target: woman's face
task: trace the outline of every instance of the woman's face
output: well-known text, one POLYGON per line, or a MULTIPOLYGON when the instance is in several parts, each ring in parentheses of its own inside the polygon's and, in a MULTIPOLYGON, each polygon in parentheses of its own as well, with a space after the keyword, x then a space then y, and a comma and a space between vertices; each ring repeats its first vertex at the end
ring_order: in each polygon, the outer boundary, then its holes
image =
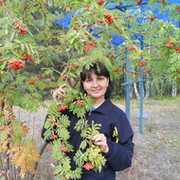
POLYGON ((97 100, 103 99, 102 100, 106 99, 105 98, 105 95, 107 88, 109 85, 109 79, 104 76, 97 76, 93 71, 89 79, 88 76, 83 83, 83 86, 88 95, 92 97, 97 100))

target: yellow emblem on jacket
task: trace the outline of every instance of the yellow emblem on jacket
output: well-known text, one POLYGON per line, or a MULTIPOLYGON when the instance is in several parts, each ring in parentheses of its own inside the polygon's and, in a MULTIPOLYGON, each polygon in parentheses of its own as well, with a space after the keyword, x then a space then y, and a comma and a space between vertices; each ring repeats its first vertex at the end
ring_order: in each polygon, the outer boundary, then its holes
POLYGON ((115 138, 115 142, 118 143, 120 141, 119 137, 118 130, 115 126, 114 128, 112 137, 113 136, 115 138))

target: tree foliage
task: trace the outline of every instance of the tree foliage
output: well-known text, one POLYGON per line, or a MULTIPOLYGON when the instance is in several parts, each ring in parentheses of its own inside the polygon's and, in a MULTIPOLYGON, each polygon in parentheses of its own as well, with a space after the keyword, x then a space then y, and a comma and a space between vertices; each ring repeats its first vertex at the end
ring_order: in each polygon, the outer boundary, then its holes
MULTIPOLYGON (((67 174, 60 177, 67 179, 73 177, 77 179, 81 177, 81 167, 92 168, 99 171, 105 162, 98 148, 92 144, 89 138, 89 134, 98 133, 99 125, 94 124, 91 129, 87 128, 87 123, 83 116, 89 108, 90 100, 78 92, 79 84, 79 76, 83 66, 89 67, 98 60, 102 61, 108 68, 111 74, 112 80, 116 80, 121 75, 128 73, 132 80, 137 80, 140 73, 144 74, 149 73, 153 76, 164 74, 172 76, 178 85, 180 81, 180 63, 179 59, 180 45, 178 29, 171 21, 178 21, 179 13, 179 4, 169 4, 165 1, 149 0, 146 7, 141 8, 143 1, 131 0, 122 1, 116 0, 112 1, 88 0, 49 0, 45 1, 41 0, 24 0, 20 1, 10 0, 2 0, 0 3, 0 91, 0 151, 7 156, 15 166, 21 168, 20 176, 23 178, 26 171, 35 172, 35 163, 40 159, 34 142, 24 142, 28 129, 24 122, 19 122, 13 114, 13 107, 18 106, 29 111, 37 111, 40 106, 46 106, 43 102, 44 95, 49 96, 51 95, 46 93, 64 83, 69 84, 71 88, 67 89, 67 95, 63 105, 52 103, 49 109, 51 118, 46 123, 47 130, 46 138, 52 137, 54 122, 60 130, 56 132, 58 137, 53 148, 53 156, 58 159, 60 163, 55 171, 58 177, 63 170, 67 174), (59 150, 63 144, 70 151, 74 150, 68 142, 69 134, 68 129, 69 123, 68 118, 56 109, 65 106, 80 118, 75 128, 79 131, 84 139, 76 156, 76 163, 80 166, 74 171, 70 173, 70 160, 65 156, 65 152, 59 150), (57 21, 72 10, 71 21, 67 30, 55 24, 57 21), (159 12, 164 13, 168 10, 168 14, 169 22, 160 20, 155 15, 152 10, 158 7, 159 12), (112 34, 117 34, 121 35, 124 41, 119 47, 112 47, 112 34), (113 3, 125 7, 133 6, 135 9, 126 9, 126 11, 115 8, 111 10, 106 8, 113 3), (126 58, 130 59, 131 65, 130 69, 125 68, 126 58), (91 147, 84 153, 84 160, 81 156, 82 151, 87 145, 91 147), (59 157, 65 157, 62 165, 59 158, 59 157), (92 153, 96 159, 93 159, 92 153), (60 115, 60 119, 56 118, 60 115)), ((9 170, 5 169, 5 178, 9 177, 9 170)))

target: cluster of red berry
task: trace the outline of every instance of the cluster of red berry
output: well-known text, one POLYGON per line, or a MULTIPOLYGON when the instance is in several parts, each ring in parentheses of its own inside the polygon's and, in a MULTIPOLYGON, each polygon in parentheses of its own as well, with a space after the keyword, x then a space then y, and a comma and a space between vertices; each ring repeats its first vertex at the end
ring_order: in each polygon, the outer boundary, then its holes
POLYGON ((150 18, 150 21, 154 21, 157 17, 158 16, 154 16, 150 18))
POLYGON ((35 85, 37 80, 41 80, 40 81, 42 80, 42 76, 41 75, 37 75, 36 78, 32 78, 28 79, 29 83, 29 84, 34 85, 35 85))
POLYGON ((34 85, 36 84, 36 82, 33 78, 32 81, 30 78, 29 83, 29 84, 34 85))
POLYGON ((112 54, 108 56, 111 58, 114 58, 115 56, 116 55, 112 54))
POLYGON ((3 2, 6 2, 6 0, 1 0, 1 2, 0 2, 2 5, 3 6, 7 6, 7 4, 3 2))
POLYGON ((57 111, 60 111, 58 112, 63 111, 69 108, 68 107, 66 104, 65 106, 59 107, 57 111))
POLYGON ((78 27, 73 27, 73 30, 78 30, 78 27))
POLYGON ((128 46, 130 47, 126 50, 129 51, 130 51, 134 49, 134 46, 130 45, 132 46, 128 46))
POLYGON ((112 24, 114 22, 114 18, 113 17, 110 13, 106 13, 105 18, 106 19, 108 24, 112 24))
POLYGON ((143 1, 144 0, 140 0, 136 3, 139 5, 141 5, 143 1))
POLYGON ((98 21, 101 26, 105 26, 105 22, 101 20, 98 20, 98 21))
POLYGON ((62 147, 61 149, 60 147, 60 151, 65 152, 69 151, 68 150, 66 147, 62 147))
MULTIPOLYGON (((115 72, 118 72, 122 69, 119 67, 114 69, 115 72)), ((127 68, 123 68, 124 73, 125 72, 128 72, 128 69, 127 68)))
POLYGON ((61 78, 62 80, 66 80, 68 76, 67 75, 63 75, 61 78))
POLYGON ((51 139, 57 139, 59 137, 57 135, 53 134, 52 134, 50 138, 51 139))
MULTIPOLYGON (((0 52, 0 57, 3 53, 4 52, 0 52)), ((0 62, 4 62, 4 60, 0 60, 0 62)))
POLYGON ((116 68, 113 70, 116 72, 120 71, 120 67, 116 68))
POLYGON ((15 60, 10 61, 9 64, 9 68, 12 69, 17 70, 21 69, 25 67, 25 63, 23 61, 14 59, 15 60))
POLYGON ((180 52, 180 48, 178 47, 174 47, 175 50, 180 52))
POLYGON ((171 43, 167 43, 166 46, 167 47, 169 48, 173 48, 173 46, 175 50, 180 52, 180 48, 179 47, 174 47, 174 42, 169 42, 171 43))
POLYGON ((104 0, 99 0, 96 2, 100 5, 102 5, 104 2, 104 0))
POLYGON ((80 107, 84 106, 84 104, 82 102, 78 101, 77 100, 77 105, 80 107))
POLYGON ((96 47, 96 44, 92 41, 90 41, 88 45, 86 47, 86 51, 89 51, 92 47, 96 47))
POLYGON ((94 167, 90 162, 86 162, 83 167, 84 168, 87 170, 90 170, 94 168, 94 167))
MULTIPOLYGON (((90 50, 91 50, 92 47, 96 47, 96 43, 95 45, 94 41, 90 41, 88 45, 87 45, 85 49, 83 46, 82 51, 85 53, 90 50)), ((86 42, 85 40, 84 42, 86 42)))
POLYGON ((31 58, 33 57, 29 54, 24 54, 22 60, 29 60, 34 63, 35 63, 35 60, 31 58))
POLYGON ((27 29, 25 29, 26 27, 26 25, 20 25, 19 23, 15 23, 14 28, 15 29, 19 30, 18 33, 21 34, 26 34, 27 33, 27 29))
POLYGON ((140 62, 139 66, 141 67, 146 65, 147 62, 146 62, 143 58, 140 62))
POLYGON ((27 2, 23 8, 25 11, 27 9, 29 5, 28 4, 27 2))

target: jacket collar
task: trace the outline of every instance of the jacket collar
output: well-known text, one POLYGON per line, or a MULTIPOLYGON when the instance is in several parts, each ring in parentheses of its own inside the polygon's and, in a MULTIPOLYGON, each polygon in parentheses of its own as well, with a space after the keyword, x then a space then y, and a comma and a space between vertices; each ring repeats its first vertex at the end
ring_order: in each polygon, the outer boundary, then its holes
POLYGON ((102 114, 107 115, 110 113, 113 106, 113 105, 110 99, 109 98, 105 100, 97 109, 93 110, 93 112, 97 112, 102 114))

